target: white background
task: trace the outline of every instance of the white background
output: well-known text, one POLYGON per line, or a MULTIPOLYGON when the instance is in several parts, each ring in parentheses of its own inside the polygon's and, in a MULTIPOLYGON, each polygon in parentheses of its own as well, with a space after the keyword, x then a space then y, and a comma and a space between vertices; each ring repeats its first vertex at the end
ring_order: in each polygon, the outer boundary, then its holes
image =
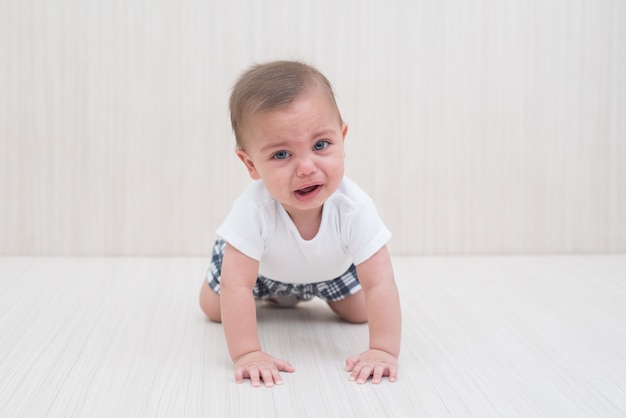
POLYGON ((347 173, 374 197, 382 216, 394 234, 390 247, 395 255, 617 252, 626 252, 626 3, 620 0, 463 0, 351 1, 73 0, 0 0, 0 255, 208 255, 217 226, 249 178, 235 156, 227 109, 229 90, 239 73, 252 63, 276 59, 301 59, 318 67, 334 83, 343 117, 351 124, 347 139, 347 173))

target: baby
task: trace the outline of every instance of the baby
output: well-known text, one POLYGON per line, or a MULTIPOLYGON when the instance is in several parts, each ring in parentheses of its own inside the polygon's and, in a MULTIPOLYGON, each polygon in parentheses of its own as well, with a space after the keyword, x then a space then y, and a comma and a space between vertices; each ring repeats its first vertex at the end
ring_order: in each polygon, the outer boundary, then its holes
POLYGON ((210 268, 200 293, 200 307, 212 321, 222 322, 230 355, 234 363, 236 382, 249 378, 253 386, 282 384, 280 372, 295 372, 292 364, 263 352, 258 337, 255 299, 266 299, 279 304, 291 305, 317 297, 325 301, 340 318, 353 323, 369 322, 369 349, 345 360, 350 380, 363 384, 371 377, 373 383, 379 383, 385 375, 392 383, 397 377, 397 360, 400 348, 401 316, 398 293, 386 244, 391 234, 382 222, 370 197, 344 174, 344 142, 349 126, 342 120, 329 80, 315 68, 299 62, 278 61, 252 67, 240 77, 233 89, 230 100, 231 121, 237 144, 236 153, 253 180, 236 200, 229 214, 218 230, 210 268))

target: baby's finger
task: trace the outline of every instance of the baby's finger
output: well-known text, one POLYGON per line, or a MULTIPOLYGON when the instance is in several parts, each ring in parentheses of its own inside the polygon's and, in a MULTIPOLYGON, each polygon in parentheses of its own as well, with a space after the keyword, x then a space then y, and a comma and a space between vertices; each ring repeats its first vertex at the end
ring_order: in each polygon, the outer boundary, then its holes
POLYGON ((275 369, 271 368, 265 368, 261 370, 261 376, 266 387, 273 387, 274 385, 274 379, 273 370, 278 371, 275 369))
POLYGON ((358 384, 362 384, 366 383, 370 376, 371 376, 373 369, 372 367, 368 365, 361 368, 358 377, 356 381, 358 384))
POLYGON ((372 384, 376 384, 380 383, 385 372, 386 368, 387 367, 380 365, 374 366, 372 384))
POLYGON ((391 382, 395 382, 397 379, 398 374, 398 370, 397 366, 390 366, 389 369, 389 381, 391 382))
POLYGON ((251 367, 248 372, 249 376, 252 386, 257 387, 261 386, 260 385, 260 376, 259 371, 257 367, 251 367))
POLYGON ((349 372, 353 371, 355 369, 354 368, 359 361, 359 356, 357 355, 349 357, 346 361, 346 371, 349 372))
POLYGON ((294 372, 295 368, 288 362, 283 360, 276 360, 275 362, 275 366, 276 366, 278 370, 288 372, 294 372))
POLYGON ((357 377, 358 377, 361 370, 363 366, 359 363, 356 363, 351 365, 351 369, 347 371, 351 371, 349 378, 350 381, 356 381, 357 377))
POLYGON ((353 381, 357 381, 359 377, 366 367, 369 367, 364 363, 359 361, 354 364, 350 376, 350 380, 353 381))
POLYGON ((243 383, 244 378, 244 374, 245 370, 243 367, 237 367, 235 371, 235 378, 237 383, 239 384, 243 383))
POLYGON ((280 372, 276 369, 272 369, 272 376, 273 380, 276 385, 281 385, 282 383, 282 378, 281 380, 280 372))

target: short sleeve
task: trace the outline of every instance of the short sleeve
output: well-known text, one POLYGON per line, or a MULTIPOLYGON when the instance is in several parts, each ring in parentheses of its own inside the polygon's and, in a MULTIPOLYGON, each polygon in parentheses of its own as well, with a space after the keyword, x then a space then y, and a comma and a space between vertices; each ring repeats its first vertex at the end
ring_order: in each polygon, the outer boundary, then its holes
POLYGON ((354 264, 357 265, 365 261, 371 257, 387 243, 391 237, 391 233, 384 224, 377 211, 372 198, 367 198, 358 205, 347 215, 346 219, 345 240, 348 252, 351 254, 354 264))
POLYGON ((224 221, 219 227, 216 232, 224 240, 247 256, 256 260, 260 260, 265 250, 265 243, 268 235, 271 234, 271 226, 268 220, 267 214, 262 205, 249 193, 244 193, 236 199, 231 210, 224 221))

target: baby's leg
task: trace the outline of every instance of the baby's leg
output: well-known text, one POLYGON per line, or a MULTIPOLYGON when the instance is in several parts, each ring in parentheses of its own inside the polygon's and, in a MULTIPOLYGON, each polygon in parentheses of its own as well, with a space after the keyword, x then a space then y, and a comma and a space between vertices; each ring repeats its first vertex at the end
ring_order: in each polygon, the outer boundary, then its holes
POLYGON ((206 280, 203 280, 202 287, 200 291, 199 301, 201 309, 207 316, 211 320, 217 322, 221 322, 221 315, 220 300, 219 295, 212 290, 209 286, 206 280))
POLYGON ((359 290, 357 293, 344 299, 337 301, 329 301, 328 304, 331 309, 344 320, 353 323, 362 323, 367 322, 367 313, 365 296, 363 290, 359 290))

